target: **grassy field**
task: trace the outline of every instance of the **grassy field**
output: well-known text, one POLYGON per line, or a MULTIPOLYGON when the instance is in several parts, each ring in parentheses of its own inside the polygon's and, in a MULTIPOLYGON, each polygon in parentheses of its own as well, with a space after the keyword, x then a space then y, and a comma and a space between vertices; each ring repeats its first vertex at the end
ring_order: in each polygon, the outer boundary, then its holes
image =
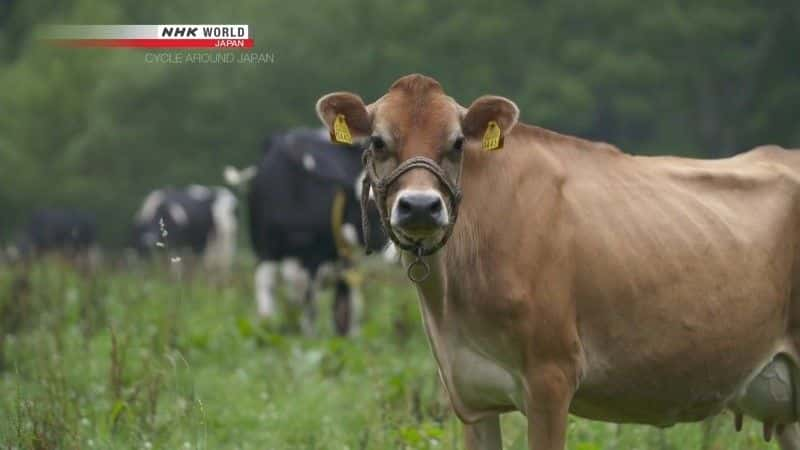
MULTIPOLYGON (((0 449, 462 449, 460 424, 450 411, 439 384, 420 322, 415 295, 399 272, 377 267, 368 270, 366 286, 366 318, 360 337, 348 340, 334 337, 328 322, 331 292, 321 294, 320 337, 302 338, 288 318, 266 326, 255 321, 250 268, 245 262, 232 279, 220 283, 200 274, 179 273, 181 263, 86 274, 54 261, 29 268, 0 267, 0 449)), ((707 425, 682 425, 663 431, 647 427, 604 424, 573 418, 570 423, 569 448, 579 450, 620 449, 776 449, 760 440, 760 427, 751 421, 740 434, 734 433, 730 415, 707 425)), ((506 449, 527 449, 523 417, 516 413, 502 418, 506 449)))

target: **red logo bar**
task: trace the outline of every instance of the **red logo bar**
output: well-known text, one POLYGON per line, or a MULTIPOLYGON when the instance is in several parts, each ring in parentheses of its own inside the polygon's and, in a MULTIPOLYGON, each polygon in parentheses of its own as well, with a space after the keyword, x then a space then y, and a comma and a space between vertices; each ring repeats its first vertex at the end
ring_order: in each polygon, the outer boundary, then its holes
POLYGON ((254 43, 254 39, 246 39, 59 39, 51 40, 52 43, 59 46, 75 48, 140 48, 153 49, 157 48, 162 49, 194 49, 198 48, 211 49, 229 49, 252 48, 254 43))

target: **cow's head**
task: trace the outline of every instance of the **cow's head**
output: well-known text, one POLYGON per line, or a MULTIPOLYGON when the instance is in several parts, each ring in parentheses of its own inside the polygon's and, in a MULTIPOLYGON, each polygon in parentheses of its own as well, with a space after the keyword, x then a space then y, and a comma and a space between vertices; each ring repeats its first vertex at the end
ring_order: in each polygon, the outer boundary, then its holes
POLYGON ((324 96, 317 102, 317 113, 324 124, 333 130, 344 121, 354 142, 360 143, 368 149, 369 161, 376 181, 385 181, 385 191, 376 196, 391 235, 402 248, 438 249, 448 235, 456 217, 463 153, 481 151, 488 127, 497 127, 501 135, 510 131, 517 122, 519 110, 513 102, 505 98, 494 96, 479 97, 467 109, 446 95, 439 83, 433 79, 422 75, 408 75, 396 81, 385 96, 366 106, 359 96, 345 92, 332 93, 324 96))

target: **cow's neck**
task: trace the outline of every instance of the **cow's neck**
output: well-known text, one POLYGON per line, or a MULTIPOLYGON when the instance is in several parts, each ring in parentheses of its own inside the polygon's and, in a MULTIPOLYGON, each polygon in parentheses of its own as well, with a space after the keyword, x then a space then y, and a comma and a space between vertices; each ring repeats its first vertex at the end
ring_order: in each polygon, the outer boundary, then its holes
MULTIPOLYGON (((414 284, 419 296, 428 312, 434 315, 434 319, 440 317, 445 291, 445 282, 444 265, 442 259, 442 250, 432 255, 423 257, 424 262, 430 267, 430 273, 426 279, 414 284)), ((404 265, 407 269, 411 263, 415 262, 417 257, 413 254, 403 250, 402 255, 404 265)))
MULTIPOLYGON (((539 137, 537 129, 520 126, 518 131, 507 137, 505 148, 495 152, 466 152, 460 186, 464 193, 458 220, 451 239, 442 250, 426 258, 432 272, 425 281, 416 285, 424 307, 436 318, 443 316, 446 301, 473 301, 483 291, 492 290, 504 283, 504 269, 520 264, 533 265, 547 263, 543 259, 546 252, 548 229, 552 224, 564 177, 562 156, 552 152, 555 147, 539 137), (462 275, 469 275, 473 279, 461 279, 462 275)), ((404 253, 406 266, 415 260, 415 255, 404 253)))

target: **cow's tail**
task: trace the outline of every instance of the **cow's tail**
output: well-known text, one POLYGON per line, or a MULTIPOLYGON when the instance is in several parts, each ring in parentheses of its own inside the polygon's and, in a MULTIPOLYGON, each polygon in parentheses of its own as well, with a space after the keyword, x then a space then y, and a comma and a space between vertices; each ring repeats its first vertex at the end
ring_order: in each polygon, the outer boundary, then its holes
POLYGON ((256 174, 258 169, 254 166, 249 166, 240 170, 232 166, 226 166, 224 169, 223 176, 227 184, 235 188, 243 188, 256 174))

